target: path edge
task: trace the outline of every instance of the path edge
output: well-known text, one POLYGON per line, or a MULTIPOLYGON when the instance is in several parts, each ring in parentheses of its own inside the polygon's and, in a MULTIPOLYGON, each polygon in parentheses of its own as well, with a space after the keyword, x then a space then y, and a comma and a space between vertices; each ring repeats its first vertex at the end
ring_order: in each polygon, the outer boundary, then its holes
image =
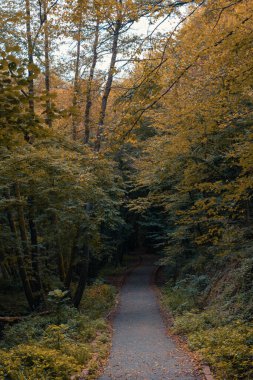
POLYGON ((108 355, 103 364, 99 369, 98 374, 99 377, 96 379, 99 379, 107 365, 111 353, 112 347, 112 341, 113 329, 112 324, 113 326, 113 321, 118 311, 120 302, 121 290, 130 274, 138 267, 142 264, 143 260, 143 259, 142 255, 139 255, 139 261, 134 264, 127 269, 123 274, 119 284, 117 288, 117 293, 115 303, 111 310, 108 313, 104 318, 108 323, 108 327, 110 331, 110 336, 111 340, 110 343, 110 347, 108 355))
MULTIPOLYGON (((161 268, 161 265, 157 265, 154 270, 151 280, 151 285, 154 291, 158 301, 158 305, 160 310, 161 315, 163 319, 168 335, 188 353, 192 356, 193 352, 189 348, 186 342, 178 335, 171 333, 170 328, 173 323, 173 317, 171 313, 162 305, 161 300, 161 292, 159 288, 156 284, 156 280, 158 272, 161 268)), ((198 367, 197 371, 201 371, 200 376, 204 376, 203 380, 215 380, 214 376, 209 365, 205 364, 200 357, 192 357, 198 367)))

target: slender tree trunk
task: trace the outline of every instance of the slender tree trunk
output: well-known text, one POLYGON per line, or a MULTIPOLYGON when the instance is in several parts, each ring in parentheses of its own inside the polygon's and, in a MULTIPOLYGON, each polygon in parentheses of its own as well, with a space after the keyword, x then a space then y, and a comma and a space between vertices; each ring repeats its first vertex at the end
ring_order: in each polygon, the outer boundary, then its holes
POLYGON ((250 205, 251 207, 250 200, 246 200, 246 220, 248 224, 251 220, 251 210, 250 205))
POLYGON ((66 275, 64 285, 65 283, 65 287, 69 289, 70 285, 72 280, 73 268, 74 261, 78 253, 78 239, 79 233, 78 231, 75 237, 71 249, 69 263, 66 275))
MULTIPOLYGON (((16 242, 17 254, 17 261, 19 273, 22 283, 25 294, 29 305, 32 310, 34 309, 34 299, 30 282, 28 274, 26 269, 26 265, 22 252, 21 248, 19 244, 19 240, 17 231, 12 212, 10 209, 7 209, 7 216, 11 232, 16 242)), ((9 194, 7 196, 9 199, 9 194)))
POLYGON ((56 243, 57 259, 58 271, 60 279, 64 284, 65 281, 65 268, 64 259, 62 254, 61 245, 60 235, 59 233, 57 220, 57 216, 55 213, 53 216, 53 222, 55 233, 56 240, 55 238, 56 243))
POLYGON ((81 13, 78 27, 76 55, 75 75, 74 80, 73 96, 73 100, 72 102, 74 114, 72 116, 72 134, 73 140, 77 140, 77 128, 78 126, 76 114, 77 110, 78 97, 79 91, 79 80, 80 62, 81 42, 81 38, 82 18, 82 13, 81 13))
POLYGON ((8 257, 8 252, 6 256, 6 248, 2 241, 0 241, 0 273, 4 280, 5 279, 9 279, 11 276, 11 274, 9 270, 8 257))
POLYGON ((93 46, 93 53, 92 62, 89 75, 86 92, 87 92, 86 97, 86 103, 84 117, 84 131, 85 129, 84 142, 86 144, 88 144, 90 136, 90 113, 92 105, 92 85, 94 77, 94 74, 97 62, 98 57, 98 53, 97 51, 98 47, 99 35, 99 22, 97 19, 95 30, 95 36, 93 46))
POLYGON ((47 0, 43 0, 42 2, 43 12, 43 19, 41 19, 41 23, 44 23, 44 46, 45 68, 45 79, 46 101, 46 124, 50 127, 52 127, 51 103, 50 95, 51 87, 50 63, 49 50, 50 49, 49 42, 49 31, 48 24, 47 5, 48 1, 47 0))
POLYGON ((118 44, 120 33, 120 31, 122 27, 122 22, 120 17, 116 22, 115 25, 113 36, 112 52, 109 71, 104 91, 102 98, 100 114, 97 132, 95 148, 96 151, 99 151, 101 146, 101 140, 106 112, 108 100, 111 90, 115 69, 116 62, 118 51, 118 44))
MULTIPOLYGON (((31 11, 30 0, 25 0, 26 18, 26 35, 27 43, 28 57, 28 61, 29 65, 33 65, 34 64, 33 55, 33 44, 32 40, 31 21, 31 11)), ((28 83, 29 101, 29 106, 31 114, 34 116, 34 82, 32 78, 33 72, 31 68, 29 68, 28 73, 29 85, 28 83)))
POLYGON ((24 256, 24 258, 27 264, 27 266, 31 267, 31 253, 28 240, 27 233, 24 211, 22 203, 19 184, 16 182, 14 185, 14 189, 16 198, 18 202, 17 211, 18 218, 18 222, 20 233, 23 250, 24 256))
POLYGON ((7 265, 1 262, 0 265, 0 271, 1 275, 4 280, 9 280, 11 277, 9 272, 8 267, 7 265))
POLYGON ((36 301, 37 305, 41 304, 40 303, 45 301, 43 292, 43 288, 41 278, 39 262, 38 236, 37 231, 36 225, 34 220, 35 218, 34 207, 34 203, 32 198, 30 196, 29 201, 29 215, 28 219, 29 221, 30 235, 32 248, 31 255, 33 274, 35 280, 33 285, 33 289, 36 295, 37 300, 36 301))
POLYGON ((88 246, 85 245, 83 249, 83 257, 81 262, 81 266, 80 277, 77 288, 75 294, 73 298, 73 303, 76 308, 78 308, 80 304, 85 288, 87 283, 89 266, 89 250, 88 246))
POLYGON ((58 244, 58 268, 60 280, 64 283, 65 279, 65 268, 63 256, 61 250, 59 243, 58 244))

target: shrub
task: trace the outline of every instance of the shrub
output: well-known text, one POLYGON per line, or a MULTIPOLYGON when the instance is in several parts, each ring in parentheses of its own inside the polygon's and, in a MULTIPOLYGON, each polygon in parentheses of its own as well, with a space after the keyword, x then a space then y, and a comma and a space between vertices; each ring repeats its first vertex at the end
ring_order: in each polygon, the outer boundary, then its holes
POLYGON ((49 316, 50 317, 42 316, 44 317, 36 316, 38 317, 28 318, 25 320, 14 325, 10 325, 5 327, 4 332, 4 338, 2 342, 1 341, 1 346, 7 347, 11 347, 22 343, 26 343, 30 342, 34 340, 39 340, 43 336, 45 327, 50 324, 53 318, 49 316))
POLYGON ((176 282, 175 289, 186 289, 188 293, 194 295, 192 296, 197 296, 206 289, 206 288, 209 284, 209 278, 205 275, 201 275, 199 276, 195 275, 191 275, 187 274, 182 280, 176 282))
POLYGON ((199 276, 191 275, 187 275, 185 278, 177 282, 173 288, 170 283, 164 288, 162 300, 164 306, 169 308, 174 314, 181 314, 187 311, 190 311, 199 307, 199 300, 200 296, 209 283, 208 277, 203 275, 199 276))
POLYGON ((221 320, 219 316, 216 311, 212 310, 211 310, 206 311, 201 313, 187 312, 184 315, 176 317, 174 323, 173 330, 175 333, 184 334, 190 333, 194 332, 208 329, 219 325, 221 320))
POLYGON ((115 298, 115 288, 109 285, 105 284, 94 284, 86 289, 83 299, 81 303, 81 310, 87 315, 93 319, 103 317, 110 309, 113 305, 115 298))
POLYGON ((196 306, 196 302, 194 298, 195 297, 190 296, 186 290, 182 289, 169 288, 165 288, 163 292, 162 299, 162 303, 165 307, 169 309, 175 314, 181 314, 186 311, 193 310, 196 306))
POLYGON ((0 355, 0 374, 1 378, 6 378, 11 380, 22 379, 26 380, 43 379, 68 380, 73 373, 77 373, 81 371, 81 367, 77 360, 72 356, 68 356, 61 352, 56 350, 34 345, 20 345, 8 351, 1 350, 0 355))
MULTIPOLYGON (((0 352, 0 379, 12 380, 16 379, 23 380, 46 379, 44 380, 59 379, 69 379, 71 375, 83 369, 85 365, 95 371, 95 365, 91 360, 94 353, 99 351, 99 357, 104 358, 107 353, 108 341, 109 337, 107 323, 102 319, 94 320, 75 311, 70 313, 69 320, 63 324, 56 324, 58 317, 42 316, 34 317, 6 329, 2 347, 5 347, 0 352), (54 323, 50 323, 52 319, 54 323)), ((64 320, 68 319, 64 313, 64 320)))
POLYGON ((253 352, 253 327, 239 322, 227 326, 223 326, 207 330, 203 330, 189 335, 189 344, 192 349, 197 350, 202 354, 204 358, 210 365, 214 367, 217 375, 217 379, 224 380, 253 379, 253 368, 252 364, 253 352))
POLYGON ((68 330, 69 326, 67 325, 49 325, 45 330, 43 339, 41 343, 45 346, 51 348, 59 349, 60 350, 66 339, 66 334, 68 330))
MULTIPOLYGON (((241 305, 245 305, 245 309, 250 310, 250 305, 246 307, 245 299, 241 299, 244 293, 236 292, 238 293, 228 292, 232 285, 224 283, 224 288, 220 290, 219 296, 218 300, 214 299, 207 309, 201 312, 200 309, 200 302, 202 293, 208 285, 208 279, 204 276, 186 276, 185 279, 177 282, 176 286, 166 286, 163 292, 162 299, 163 304, 171 310, 175 316, 173 331, 180 334, 185 334, 188 338, 188 343, 191 349, 198 351, 206 362, 214 369, 216 380, 249 380, 253 378, 253 368, 252 364, 253 356, 253 328, 245 317, 244 322, 235 322, 236 313, 241 307, 241 305), (228 306, 228 311, 224 309, 228 306)), ((234 283, 232 288, 235 288, 234 283)))
POLYGON ((100 284, 95 284, 86 290, 82 306, 85 314, 81 313, 72 307, 61 302, 62 294, 59 290, 50 295, 55 297, 59 295, 59 305, 53 300, 57 307, 57 312, 47 315, 35 316, 28 318, 21 322, 5 329, 1 347, 3 348, 0 352, 0 379, 13 380, 41 380, 60 380, 69 379, 73 374, 78 373, 86 366, 93 375, 90 376, 96 376, 97 370, 99 366, 98 362, 106 357, 108 351, 109 331, 106 323, 102 316, 113 306, 115 298, 115 292, 114 288, 108 285, 100 284), (95 355, 99 360, 93 360, 94 353, 95 355))
MULTIPOLYGON (((4 330, 4 338, 1 343, 1 347, 11 347, 22 343, 26 343, 30 342, 37 341, 42 338, 47 327, 52 324, 58 324, 59 320, 59 315, 53 314, 48 314, 50 315, 34 316, 30 317, 14 325, 6 326, 4 330)), ((68 324, 70 320, 74 320, 78 314, 77 310, 72 307, 65 306, 61 309, 60 320, 60 324, 68 324)))

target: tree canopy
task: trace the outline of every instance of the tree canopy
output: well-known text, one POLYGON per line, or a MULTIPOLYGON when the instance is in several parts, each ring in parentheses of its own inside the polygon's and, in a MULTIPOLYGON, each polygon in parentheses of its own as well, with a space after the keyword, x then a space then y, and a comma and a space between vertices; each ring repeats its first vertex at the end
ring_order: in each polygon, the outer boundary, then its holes
MULTIPOLYGON (((152 251, 169 270, 175 283, 182 275, 182 268, 188 274, 210 274, 212 266, 247 265, 252 269, 253 155, 253 36, 253 0, 184 1, 86 0, 6 0, 0 10, 0 120, 1 124, 0 137, 0 281, 15 283, 21 288, 27 303, 27 312, 48 310, 48 293, 58 289, 66 291, 73 306, 78 308, 87 284, 97 277, 99 270, 110 261, 116 266, 120 264, 124 253, 143 246, 152 251), (134 30, 140 20, 146 20, 150 28, 146 36, 134 30), (159 29, 160 25, 168 25, 168 30, 159 29)), ((247 319, 252 311, 251 285, 240 307, 247 311, 247 319)), ((237 308, 236 299, 231 307, 237 308)))

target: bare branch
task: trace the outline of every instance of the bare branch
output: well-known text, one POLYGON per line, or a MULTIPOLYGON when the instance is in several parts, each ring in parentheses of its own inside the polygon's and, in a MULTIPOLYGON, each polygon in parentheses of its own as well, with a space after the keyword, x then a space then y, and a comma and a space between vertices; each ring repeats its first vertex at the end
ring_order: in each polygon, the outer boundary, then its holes
POLYGON ((218 17, 218 18, 213 28, 214 29, 215 29, 219 22, 224 11, 246 0, 239 0, 235 2, 223 7, 220 11, 218 17))
POLYGON ((38 0, 40 8, 40 25, 37 31, 33 40, 33 47, 32 45, 33 51, 34 51, 36 44, 37 40, 42 29, 47 18, 47 17, 52 9, 56 6, 59 1, 60 0, 55 0, 53 4, 49 7, 44 15, 44 17, 42 17, 41 2, 41 0, 38 0))

